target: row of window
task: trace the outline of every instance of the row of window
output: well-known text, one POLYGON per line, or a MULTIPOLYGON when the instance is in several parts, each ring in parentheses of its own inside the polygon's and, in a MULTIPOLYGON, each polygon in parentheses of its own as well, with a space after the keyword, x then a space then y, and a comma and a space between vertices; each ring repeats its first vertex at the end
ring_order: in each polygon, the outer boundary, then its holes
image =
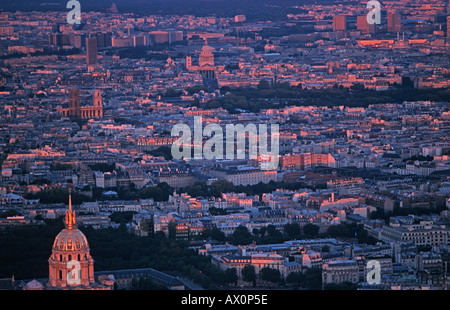
MULTIPOLYGON (((65 259, 64 255, 60 254, 59 257, 59 261, 67 261, 71 261, 72 260, 72 256, 70 253, 67 257, 67 260, 65 260, 65 259)), ((76 256, 76 260, 80 261, 82 258, 85 259, 86 259, 86 255, 84 253, 82 257, 81 254, 77 254, 76 256)))

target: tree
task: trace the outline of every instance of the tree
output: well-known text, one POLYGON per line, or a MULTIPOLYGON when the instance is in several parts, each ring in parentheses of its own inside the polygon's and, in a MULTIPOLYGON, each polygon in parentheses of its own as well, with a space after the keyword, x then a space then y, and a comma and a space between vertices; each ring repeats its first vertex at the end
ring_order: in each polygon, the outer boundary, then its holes
POLYGON ((364 84, 360 83, 357 83, 350 86, 350 88, 351 90, 360 91, 364 90, 365 88, 364 84))
POLYGON ((154 150, 146 151, 145 152, 150 155, 157 157, 159 157, 163 156, 165 159, 166 160, 171 160, 173 159, 171 151, 171 148, 166 146, 162 146, 154 150))
POLYGON ((174 240, 176 239, 176 225, 175 221, 172 221, 168 223, 168 233, 169 239, 174 240))
POLYGON ((183 92, 181 91, 174 90, 174 89, 169 87, 169 88, 166 89, 165 97, 177 97, 181 96, 183 92))
POLYGON ((115 165, 114 163, 110 164, 104 163, 96 163, 98 164, 94 164, 88 165, 89 168, 94 171, 107 172, 113 172, 115 169, 115 165))
POLYGON ((309 236, 313 237, 317 236, 319 231, 319 227, 316 225, 309 223, 307 223, 303 228, 303 230, 304 234, 309 236))
POLYGON ((235 230, 231 236, 230 241, 232 244, 237 245, 246 245, 252 242, 252 236, 251 234, 245 226, 241 225, 239 225, 235 230))
POLYGON ((201 196, 204 197, 208 197, 209 195, 208 187, 206 183, 207 182, 196 181, 193 185, 183 188, 178 192, 184 192, 188 193, 191 197, 197 197, 201 196))
POLYGON ((242 270, 242 277, 244 281, 248 282, 252 282, 255 287, 256 283, 256 274, 255 267, 252 265, 248 264, 244 266, 244 267, 242 270))
POLYGON ((214 181, 211 185, 211 189, 212 193, 211 193, 213 196, 220 197, 222 193, 225 193, 234 191, 234 184, 231 182, 224 180, 217 180, 219 181, 214 181))
POLYGON ((132 221, 133 215, 137 213, 138 212, 132 211, 126 211, 124 212, 114 212, 109 216, 111 220, 117 223, 129 223, 132 221))
POLYGON ((270 85, 268 81, 264 79, 260 80, 257 86, 257 87, 259 90, 263 90, 270 89, 270 85))
POLYGON ((317 290, 322 288, 322 272, 321 268, 310 268, 306 269, 303 275, 303 284, 302 286, 308 289, 317 290))
POLYGON ((328 226, 327 233, 330 237, 353 237, 347 226, 343 224, 339 224, 337 225, 333 225, 329 227, 328 226))
POLYGON ((267 229, 268 228, 264 226, 260 228, 260 232, 259 232, 261 237, 264 237, 266 233, 267 229))
POLYGON ((10 216, 14 216, 19 215, 21 214, 17 211, 13 209, 11 209, 0 213, 0 218, 6 218, 10 216))
POLYGON ((290 223, 292 224, 288 224, 284 225, 284 230, 287 235, 292 238, 296 238, 295 237, 300 235, 301 234, 301 230, 300 226, 296 223, 290 223))
POLYGON ((211 228, 213 229, 207 229, 203 231, 202 236, 205 239, 211 238, 212 240, 221 241, 226 241, 226 237, 224 233, 219 229, 215 227, 211 228))
POLYGON ((279 283, 281 279, 281 275, 279 270, 268 267, 263 267, 260 272, 261 278, 263 280, 271 282, 275 284, 275 283, 279 283))
POLYGON ((286 282, 287 284, 296 285, 302 286, 303 280, 303 273, 299 272, 290 272, 286 278, 286 282))
POLYGON ((162 186, 152 186, 144 188, 139 192, 139 197, 143 199, 153 199, 156 201, 167 201, 170 193, 168 189, 163 186, 165 185, 160 185, 162 186))
POLYGON ((237 272, 236 268, 228 268, 224 273, 224 279, 225 283, 232 284, 236 284, 238 279, 237 272))
POLYGON ((268 235, 265 242, 275 243, 284 241, 284 237, 282 233, 278 230, 277 230, 275 226, 271 224, 267 226, 267 233, 268 235))

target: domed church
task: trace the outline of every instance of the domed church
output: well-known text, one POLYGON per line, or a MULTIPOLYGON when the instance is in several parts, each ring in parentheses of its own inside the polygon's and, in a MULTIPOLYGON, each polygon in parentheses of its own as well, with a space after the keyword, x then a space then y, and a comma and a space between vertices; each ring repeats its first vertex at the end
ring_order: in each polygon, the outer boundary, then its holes
POLYGON ((72 210, 71 196, 69 194, 69 208, 66 212, 65 217, 65 227, 55 238, 52 249, 52 253, 49 259, 49 280, 42 287, 36 284, 37 280, 33 280, 33 285, 26 285, 23 289, 64 289, 109 290, 113 288, 114 282, 114 278, 102 276, 97 283, 94 278, 94 261, 90 254, 89 244, 86 237, 78 228, 77 230, 75 211, 72 210))
POLYGON ((224 71, 225 66, 216 66, 214 62, 214 56, 213 52, 216 50, 214 48, 208 45, 207 40, 205 40, 205 45, 201 49, 199 56, 198 62, 198 66, 192 65, 192 57, 187 55, 186 62, 186 68, 190 71, 195 71, 199 72, 202 76, 204 86, 213 89, 218 89, 219 87, 217 76, 217 73, 224 71))

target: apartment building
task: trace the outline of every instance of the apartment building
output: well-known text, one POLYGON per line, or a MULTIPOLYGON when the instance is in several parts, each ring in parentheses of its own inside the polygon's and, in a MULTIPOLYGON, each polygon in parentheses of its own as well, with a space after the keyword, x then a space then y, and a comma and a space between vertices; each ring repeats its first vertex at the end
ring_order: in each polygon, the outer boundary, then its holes
POLYGON ((336 260, 329 261, 322 266, 322 285, 329 284, 339 284, 345 282, 358 283, 359 279, 359 267, 358 263, 354 260, 344 259, 338 259, 336 260))
POLYGON ((303 154, 289 154, 281 156, 280 161, 280 165, 282 169, 291 169, 306 170, 316 166, 320 166, 335 167, 337 162, 331 154, 302 153, 303 154))
POLYGON ((408 225, 384 226, 381 231, 380 234, 381 241, 388 243, 391 242, 414 242, 415 245, 420 246, 450 246, 450 226, 443 224, 439 225, 427 223, 423 225, 408 225))
POLYGON ((271 181, 277 181, 277 170, 270 170, 264 171, 260 169, 253 167, 242 167, 237 169, 215 169, 211 174, 217 178, 226 180, 233 183, 235 185, 254 185, 260 182, 264 183, 268 183, 271 181))

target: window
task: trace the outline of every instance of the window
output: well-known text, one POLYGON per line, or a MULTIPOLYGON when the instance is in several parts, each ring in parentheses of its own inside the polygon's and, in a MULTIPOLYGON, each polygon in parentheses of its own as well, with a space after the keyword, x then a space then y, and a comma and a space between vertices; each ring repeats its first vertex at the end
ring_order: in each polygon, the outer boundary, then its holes
POLYGON ((62 276, 62 270, 59 270, 59 279, 60 279, 64 278, 62 276))

